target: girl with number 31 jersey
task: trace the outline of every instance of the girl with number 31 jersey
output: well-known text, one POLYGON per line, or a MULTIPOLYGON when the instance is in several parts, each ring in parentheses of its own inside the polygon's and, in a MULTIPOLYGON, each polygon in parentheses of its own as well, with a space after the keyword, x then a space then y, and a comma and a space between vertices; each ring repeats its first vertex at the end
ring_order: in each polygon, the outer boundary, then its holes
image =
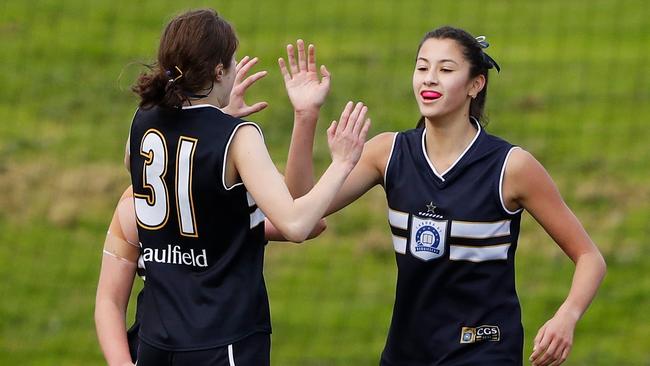
MULTIPOLYGON (((232 27, 213 10, 197 10, 177 16, 166 27, 161 38, 156 65, 150 73, 141 75, 134 89, 141 99, 132 123, 128 145, 138 239, 142 249, 141 260, 147 273, 140 313, 137 365, 268 365, 270 361, 270 318, 268 300, 262 272, 265 238, 265 215, 284 238, 296 242, 304 241, 320 221, 331 201, 360 157, 370 122, 363 114, 337 121, 327 131, 332 163, 315 186, 301 198, 295 199, 270 159, 259 126, 232 116, 229 107, 242 111, 242 105, 232 107, 233 84, 241 87, 241 94, 255 79, 244 79, 235 57, 238 42, 232 27)), ((321 87, 311 61, 310 69, 298 74, 289 89, 297 120, 317 118, 317 114, 301 114, 300 110, 318 111, 324 100, 329 84, 321 87)), ((123 338, 99 314, 98 336, 108 360, 119 352, 120 363, 130 363, 124 344, 112 349, 110 335, 123 338)), ((119 258, 120 251, 107 251, 119 258)))

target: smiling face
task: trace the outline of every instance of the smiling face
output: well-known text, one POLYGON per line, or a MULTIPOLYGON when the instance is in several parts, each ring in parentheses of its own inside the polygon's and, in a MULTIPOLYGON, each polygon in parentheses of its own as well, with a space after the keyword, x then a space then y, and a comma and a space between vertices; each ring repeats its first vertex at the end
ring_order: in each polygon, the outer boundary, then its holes
POLYGON ((418 53, 413 78, 413 89, 421 114, 429 120, 464 112, 469 115, 469 106, 472 96, 476 96, 483 87, 485 79, 482 75, 471 78, 470 73, 471 65, 463 54, 462 46, 453 39, 428 38, 422 45, 418 53))

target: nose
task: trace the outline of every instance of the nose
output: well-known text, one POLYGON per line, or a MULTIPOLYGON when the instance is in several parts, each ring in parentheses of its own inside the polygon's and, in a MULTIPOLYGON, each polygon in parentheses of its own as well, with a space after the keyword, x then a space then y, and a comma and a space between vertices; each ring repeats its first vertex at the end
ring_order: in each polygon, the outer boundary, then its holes
POLYGON ((428 86, 431 85, 437 85, 438 83, 438 79, 436 74, 434 70, 430 70, 426 75, 424 79, 424 84, 428 86))

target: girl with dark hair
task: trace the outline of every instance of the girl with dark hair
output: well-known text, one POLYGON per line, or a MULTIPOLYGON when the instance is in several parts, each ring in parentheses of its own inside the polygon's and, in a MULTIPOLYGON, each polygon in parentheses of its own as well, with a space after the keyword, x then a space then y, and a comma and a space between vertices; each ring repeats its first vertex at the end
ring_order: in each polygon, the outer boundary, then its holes
MULTIPOLYGON (((566 359, 571 348, 575 325, 594 297, 607 268, 602 256, 578 220, 564 202, 552 180, 540 163, 528 152, 486 132, 481 123, 487 92, 488 70, 500 67, 484 50, 488 45, 484 37, 475 38, 462 29, 443 27, 426 34, 418 48, 413 75, 413 90, 422 117, 416 129, 397 133, 381 133, 367 142, 360 160, 329 207, 328 214, 345 207, 375 185, 383 186, 387 197, 389 221, 398 269, 396 296, 390 329, 380 364, 386 366, 479 365, 522 365, 523 335, 520 307, 515 287, 514 261, 522 210, 527 210, 576 265, 572 286, 565 301, 537 334, 530 359, 533 365, 559 365, 566 359)), ((308 192, 312 180, 288 172, 312 167, 310 155, 302 142, 306 136, 313 137, 314 124, 304 124, 295 134, 286 173, 293 192, 308 192)), ((349 115, 345 113, 340 118, 352 118, 365 112, 365 107, 358 104, 349 115)))
MULTIPOLYGON (((268 365, 270 361, 270 318, 267 294, 262 273, 266 216, 278 234, 290 241, 301 242, 310 236, 333 198, 360 157, 370 123, 365 113, 335 121, 327 131, 332 163, 315 186, 301 198, 294 199, 270 158, 258 126, 235 117, 249 114, 266 106, 259 103, 249 107, 242 101, 246 88, 263 76, 264 72, 243 79, 255 59, 238 69, 235 60, 237 39, 231 26, 213 10, 197 10, 178 16, 169 23, 161 38, 157 61, 150 74, 142 74, 133 90, 142 98, 133 120, 128 143, 128 165, 131 170, 134 220, 128 218, 129 191, 121 199, 108 235, 98 289, 96 320, 99 340, 110 364, 131 364, 124 327, 124 312, 135 269, 132 245, 136 239, 140 247, 139 263, 147 273, 138 319, 139 323, 137 365, 268 365), (136 220, 137 235, 127 228, 136 220), (111 268, 122 273, 115 277, 110 277, 111 268), (126 262, 120 269, 114 259, 126 262)), ((313 124, 329 89, 329 73, 322 67, 323 79, 319 80, 315 67, 314 47, 309 47, 309 57, 305 57, 304 44, 298 41, 300 68, 286 83, 295 112, 296 123, 313 124)))

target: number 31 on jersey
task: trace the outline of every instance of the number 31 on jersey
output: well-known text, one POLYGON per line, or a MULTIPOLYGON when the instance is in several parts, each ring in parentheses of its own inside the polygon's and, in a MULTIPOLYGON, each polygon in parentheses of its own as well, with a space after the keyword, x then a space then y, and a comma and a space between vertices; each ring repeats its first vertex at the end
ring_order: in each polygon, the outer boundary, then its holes
MULTIPOLYGON (((150 230, 156 230, 162 227, 167 223, 169 215, 169 192, 164 179, 168 169, 168 153, 165 138, 158 130, 150 129, 144 134, 141 142, 140 153, 145 159, 145 163, 143 167, 143 189, 150 191, 146 194, 134 194, 136 216, 139 224, 143 227, 150 230)), ((175 195, 180 234, 184 236, 198 237, 192 195, 192 173, 194 153, 199 139, 181 136, 177 144, 175 178, 175 195)))

